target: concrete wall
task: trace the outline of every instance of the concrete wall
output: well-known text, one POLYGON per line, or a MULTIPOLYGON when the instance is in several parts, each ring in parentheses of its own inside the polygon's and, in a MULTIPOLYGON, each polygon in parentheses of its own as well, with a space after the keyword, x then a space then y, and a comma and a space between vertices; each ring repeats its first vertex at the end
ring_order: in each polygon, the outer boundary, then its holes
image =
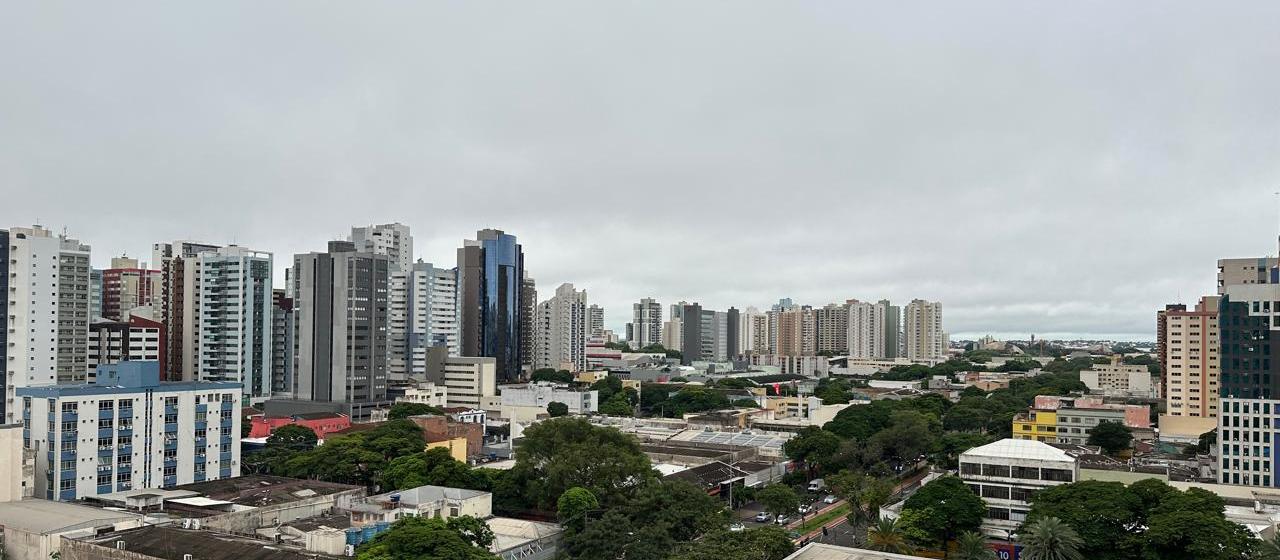
POLYGON ((216 530, 236 534, 255 536, 258 528, 276 525, 276 521, 283 523, 319 515, 328 510, 344 508, 353 501, 368 495, 363 487, 323 496, 317 496, 293 502, 263 507, 245 511, 228 513, 201 519, 202 527, 211 530, 216 530))

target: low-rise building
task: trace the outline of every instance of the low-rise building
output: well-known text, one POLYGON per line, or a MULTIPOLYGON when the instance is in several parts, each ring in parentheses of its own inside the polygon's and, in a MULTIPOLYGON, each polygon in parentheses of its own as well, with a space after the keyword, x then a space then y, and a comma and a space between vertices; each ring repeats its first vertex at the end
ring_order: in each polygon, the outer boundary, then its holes
POLYGON ((1033 440, 1050 443, 1083 444, 1087 442, 1093 427, 1104 421, 1120 423, 1133 430, 1145 433, 1150 432, 1150 408, 1146 405, 1116 404, 1104 403, 1101 397, 1066 397, 1038 395, 1028 412, 1015 415, 1012 422, 1012 434, 1015 439, 1033 440))
POLYGON ((81 540, 63 540, 61 560, 312 560, 343 557, 338 555, 324 556, 285 543, 183 527, 155 525, 142 527, 122 532, 89 537, 81 540))
POLYGON ((1157 385, 1152 382, 1152 376, 1146 365, 1124 365, 1121 356, 1113 356, 1111 364, 1096 364, 1088 369, 1080 371, 1080 379, 1088 387, 1091 392, 1103 394, 1107 396, 1128 396, 1146 398, 1160 398, 1157 385))
POLYGON ((450 518, 461 516, 469 516, 482 519, 492 516, 492 497, 490 493, 480 491, 428 485, 371 496, 347 507, 351 515, 352 525, 358 527, 380 523, 389 523, 406 516, 450 518))
POLYGON ((891 553, 819 543, 810 543, 782 560, 920 560, 927 557, 891 553))
POLYGON ((38 499, 28 499, 0 504, 0 527, 3 531, 3 557, 7 560, 47 560, 51 558, 66 557, 62 552, 63 537, 74 538, 105 534, 141 526, 145 523, 142 515, 121 511, 113 511, 81 505, 38 499))
POLYGON ((401 403, 424 404, 429 406, 444 407, 449 406, 448 401, 448 390, 446 386, 428 382, 424 382, 411 387, 405 388, 403 396, 397 397, 394 401, 401 403))
POLYGON ((250 438, 267 438, 278 428, 288 425, 296 425, 312 429, 320 440, 324 440, 329 434, 345 430, 351 426, 351 418, 344 414, 333 412, 315 412, 311 413, 302 413, 285 416, 270 416, 266 414, 255 415, 251 417, 251 423, 250 438))
POLYGON ((963 452, 959 458, 959 475, 968 487, 988 505, 982 528, 985 534, 1006 538, 1024 522, 1029 511, 1031 498, 1036 492, 1054 486, 1074 482, 1079 479, 1079 467, 1075 458, 1044 442, 1008 438, 963 452))
POLYGON ((566 405, 570 414, 588 414, 598 412, 598 392, 593 390, 581 391, 575 390, 564 384, 557 384, 546 382, 536 382, 527 384, 500 386, 500 392, 502 407, 531 408, 545 412, 548 405, 553 402, 560 402, 566 405))
POLYGON ((459 422, 448 416, 431 414, 412 416, 407 418, 421 428, 426 442, 426 448, 443 447, 449 449, 454 458, 462 462, 467 462, 469 458, 475 457, 481 454, 486 426, 482 423, 468 422, 459 422))
POLYGON ((35 454, 33 450, 25 449, 23 443, 23 424, 0 425, 0 503, 16 501, 31 498, 34 492, 35 454))

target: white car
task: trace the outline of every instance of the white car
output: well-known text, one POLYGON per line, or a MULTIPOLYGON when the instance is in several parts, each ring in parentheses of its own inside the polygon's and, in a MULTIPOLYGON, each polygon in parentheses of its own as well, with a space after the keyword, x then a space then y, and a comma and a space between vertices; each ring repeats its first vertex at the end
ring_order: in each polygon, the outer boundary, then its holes
POLYGON ((798 507, 798 512, 802 514, 808 514, 813 510, 812 506, 808 505, 802 505, 798 507))
POLYGON ((745 530, 745 526, 740 523, 734 523, 729 526, 728 530, 732 532, 740 532, 745 530))
POLYGON ((832 504, 839 500, 836 495, 826 495, 822 501, 826 504, 832 504))
POLYGON ((773 516, 766 512, 760 512, 755 515, 754 520, 757 522, 766 523, 771 521, 773 516))
POLYGON ((779 525, 785 525, 791 521, 791 516, 785 515, 780 515, 775 519, 775 523, 779 525))

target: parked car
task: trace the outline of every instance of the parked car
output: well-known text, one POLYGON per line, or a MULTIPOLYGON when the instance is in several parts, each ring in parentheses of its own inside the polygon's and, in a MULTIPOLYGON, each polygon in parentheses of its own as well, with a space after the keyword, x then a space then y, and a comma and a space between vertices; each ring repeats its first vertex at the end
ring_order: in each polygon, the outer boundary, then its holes
POLYGON ((807 505, 802 505, 798 507, 798 512, 801 514, 807 514, 813 511, 813 506, 805 504, 807 505))
POLYGON ((792 521, 791 516, 783 514, 778 516, 775 520, 775 524, 784 525, 792 521))
POLYGON ((839 500, 836 495, 826 495, 822 501, 826 504, 832 504, 839 500))
POLYGON ((766 523, 772 521, 773 516, 766 512, 760 512, 755 515, 754 520, 757 522, 766 523))
POLYGON ((740 523, 734 523, 729 526, 729 531, 734 532, 740 532, 745 530, 745 526, 740 523))

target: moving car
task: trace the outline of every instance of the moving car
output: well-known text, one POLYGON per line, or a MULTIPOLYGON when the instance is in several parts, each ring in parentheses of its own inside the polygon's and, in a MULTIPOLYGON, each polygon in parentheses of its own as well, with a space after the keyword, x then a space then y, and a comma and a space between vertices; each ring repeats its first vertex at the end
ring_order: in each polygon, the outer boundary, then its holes
POLYGON ((813 511, 813 506, 805 504, 807 505, 802 505, 798 507, 798 512, 802 514, 807 514, 813 511))
POLYGON ((822 501, 826 504, 832 504, 839 500, 836 495, 826 495, 822 501))
POLYGON ((754 518, 756 522, 766 523, 772 521, 772 515, 766 512, 761 512, 756 514, 754 518))
POLYGON ((784 514, 779 516, 775 519, 775 523, 780 525, 784 525, 788 523, 792 520, 790 516, 784 514))

